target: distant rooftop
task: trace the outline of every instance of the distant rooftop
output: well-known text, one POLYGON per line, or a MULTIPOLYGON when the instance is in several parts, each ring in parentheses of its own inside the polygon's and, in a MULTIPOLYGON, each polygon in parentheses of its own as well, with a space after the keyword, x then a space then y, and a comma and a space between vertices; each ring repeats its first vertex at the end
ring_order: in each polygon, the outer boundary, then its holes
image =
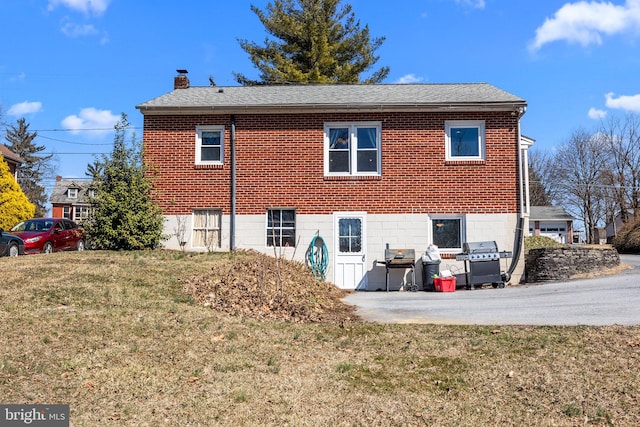
POLYGON ((574 220, 573 216, 572 216, 560 207, 552 206, 530 206, 530 220, 540 221, 551 220, 574 220))
POLYGON ((24 161, 19 155, 13 152, 4 144, 0 144, 0 153, 7 161, 11 161, 17 164, 23 163, 24 161))

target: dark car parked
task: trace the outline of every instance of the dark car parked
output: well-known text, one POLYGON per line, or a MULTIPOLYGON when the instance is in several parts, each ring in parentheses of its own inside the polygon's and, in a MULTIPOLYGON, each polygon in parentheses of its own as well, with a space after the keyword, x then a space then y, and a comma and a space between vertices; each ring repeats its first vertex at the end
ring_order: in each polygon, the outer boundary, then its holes
POLYGON ((49 253, 68 250, 84 250, 86 245, 86 240, 84 232, 76 223, 70 220, 61 218, 35 218, 20 223, 11 229, 11 232, 19 236, 24 240, 25 246, 24 254, 45 253, 49 253))
POLYGON ((6 232, 0 227, 0 256, 16 256, 24 254, 25 248, 25 243, 19 236, 6 232))

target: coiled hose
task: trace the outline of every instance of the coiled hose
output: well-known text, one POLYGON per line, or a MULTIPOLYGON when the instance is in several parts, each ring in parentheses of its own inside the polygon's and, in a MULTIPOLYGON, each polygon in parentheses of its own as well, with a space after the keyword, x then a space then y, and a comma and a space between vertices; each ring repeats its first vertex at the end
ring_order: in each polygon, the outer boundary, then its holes
POLYGON ((329 260, 328 250, 323 238, 318 235, 315 235, 312 240, 307 250, 305 258, 307 266, 310 268, 315 277, 325 281, 329 260))

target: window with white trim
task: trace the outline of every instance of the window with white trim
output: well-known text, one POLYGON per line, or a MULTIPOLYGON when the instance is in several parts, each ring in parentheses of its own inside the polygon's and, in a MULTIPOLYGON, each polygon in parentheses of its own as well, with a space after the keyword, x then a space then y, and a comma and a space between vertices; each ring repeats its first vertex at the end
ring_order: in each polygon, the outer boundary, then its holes
POLYGON ((210 250, 212 249, 221 247, 221 210, 217 209, 193 209, 193 230, 192 247, 197 248, 206 248, 210 250))
POLYGON ((68 196, 68 198, 77 198, 78 194, 78 189, 76 188, 68 188, 67 194, 68 196))
POLYGON ((71 219, 71 207, 67 205, 68 206, 63 206, 63 210, 62 217, 67 219, 71 219))
POLYGON ((266 217, 266 239, 268 247, 295 247, 296 229, 296 216, 295 209, 267 209, 266 217))
POLYGON ((325 175, 340 175, 347 176, 370 175, 381 175, 381 122, 356 122, 352 123, 326 123, 324 128, 325 150, 325 175))
POLYGON ((73 220, 76 221, 86 220, 89 218, 90 214, 90 208, 89 206, 81 205, 76 205, 74 208, 74 216, 73 220))
POLYGON ((217 164, 223 164, 224 158, 224 126, 198 126, 196 130, 196 144, 195 163, 200 165, 217 164))
POLYGON ((485 160, 485 121, 445 121, 446 157, 447 160, 485 160))
POLYGON ((430 218, 432 243, 436 245, 442 252, 458 252, 462 250, 462 244, 465 240, 465 225, 464 216, 460 215, 432 215, 430 218))

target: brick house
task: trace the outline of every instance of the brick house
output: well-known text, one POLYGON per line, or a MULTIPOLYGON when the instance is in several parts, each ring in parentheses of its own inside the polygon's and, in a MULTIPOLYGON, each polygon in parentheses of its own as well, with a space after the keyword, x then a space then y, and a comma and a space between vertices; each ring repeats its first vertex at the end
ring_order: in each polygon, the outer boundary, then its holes
MULTIPOLYGON (((414 249, 418 257, 432 242, 439 245, 443 260, 440 268, 462 271, 462 263, 454 260, 464 241, 496 240, 501 251, 520 246, 517 230, 526 227, 528 187, 525 175, 528 144, 521 142, 520 118, 527 108, 525 100, 488 84, 350 85, 306 85, 238 87, 192 86, 184 72, 175 77, 173 91, 136 106, 144 116, 143 148, 145 161, 154 177, 155 199, 166 215, 165 234, 172 236, 164 246, 198 251, 243 248, 303 260, 312 237, 320 235, 327 245, 329 256, 327 279, 343 289, 384 289, 386 269, 378 261, 384 260, 384 247, 414 249)), ((398 289, 409 275, 403 271, 392 271, 391 289, 398 289)), ((524 261, 520 255, 521 262, 513 264, 512 282, 519 282, 524 261)))
POLYGON ((66 218, 75 221, 80 221, 89 217, 90 208, 88 198, 92 193, 93 189, 91 187, 92 181, 87 179, 64 179, 60 176, 57 176, 50 198, 50 202, 52 205, 52 217, 59 218, 66 218))

